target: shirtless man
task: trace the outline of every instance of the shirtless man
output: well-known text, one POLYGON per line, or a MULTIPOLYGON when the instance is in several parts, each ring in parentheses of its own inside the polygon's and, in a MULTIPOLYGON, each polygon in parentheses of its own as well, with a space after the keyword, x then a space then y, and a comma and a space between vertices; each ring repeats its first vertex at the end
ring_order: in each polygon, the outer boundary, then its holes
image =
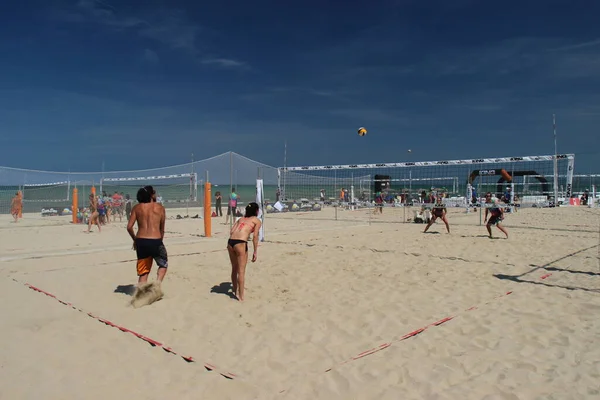
POLYGON ((432 207, 432 217, 430 221, 423 232, 426 233, 433 223, 439 218, 445 223, 448 233, 450 233, 450 229, 449 224, 447 218, 447 212, 446 208, 443 203, 443 199, 442 196, 438 196, 436 204, 432 207))
POLYGON ((259 232, 261 225, 261 221, 257 218, 259 207, 257 203, 253 202, 247 205, 245 211, 245 216, 239 219, 233 226, 231 230, 227 246, 232 268, 231 275, 233 292, 239 301, 244 301, 245 279, 245 273, 248 256, 248 246, 247 241, 253 232, 253 252, 252 262, 257 261, 257 252, 258 248, 259 232))
POLYGON ((492 238, 491 226, 494 225, 506 235, 506 238, 508 238, 508 234, 506 230, 501 223, 504 218, 504 212, 502 207, 498 203, 497 199, 492 196, 493 193, 487 192, 485 196, 485 204, 492 204, 491 208, 485 208, 484 224, 487 221, 486 227, 490 238, 492 238), (488 211, 491 215, 491 216, 488 222, 488 211))
POLYGON ((98 210, 98 200, 94 194, 89 194, 89 210, 90 214, 88 220, 88 233, 92 232, 91 231, 91 226, 95 223, 98 227, 99 232, 101 232, 100 221, 100 216, 98 210))
POLYGON ((164 207, 159 203, 156 202, 156 194, 152 186, 146 186, 138 190, 137 197, 138 204, 133 207, 127 226, 127 230, 133 241, 133 248, 137 254, 137 264, 138 286, 147 282, 152 266, 153 260, 157 263, 158 267, 157 277, 158 283, 162 282, 167 271, 168 263, 167 251, 163 243, 166 215, 164 207), (133 228, 136 222, 138 227, 137 234, 135 233, 133 228))
POLYGON ((16 192, 15 197, 12 199, 11 204, 11 214, 13 217, 15 221, 13 222, 18 222, 19 217, 22 210, 22 202, 20 194, 20 192, 16 192))

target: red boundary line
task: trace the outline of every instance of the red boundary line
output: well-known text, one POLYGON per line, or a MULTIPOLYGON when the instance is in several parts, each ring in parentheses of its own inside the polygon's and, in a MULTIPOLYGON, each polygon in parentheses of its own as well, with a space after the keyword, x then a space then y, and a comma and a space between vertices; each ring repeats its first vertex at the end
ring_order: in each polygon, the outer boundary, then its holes
MULTIPOLYGON (((414 337, 424 332, 430 328, 439 326, 445 323, 450 321, 459 315, 454 316, 449 316, 427 325, 426 326, 413 331, 406 334, 397 339, 391 341, 387 343, 382 344, 369 350, 363 352, 326 370, 325 372, 329 372, 335 368, 336 366, 340 366, 359 359, 373 354, 383 350, 391 346, 393 343, 403 341, 410 338, 414 337)), ((511 290, 491 300, 496 300, 507 296, 513 293, 511 290)), ((478 308, 477 306, 473 306, 463 311, 465 312, 474 310, 478 308)), ((488 304, 490 301, 488 302, 484 304, 488 304)))
MULTIPOLYGON (((120 331, 132 334, 143 341, 149 344, 153 347, 157 347, 161 348, 166 352, 180 357, 188 363, 194 363, 197 361, 192 357, 183 355, 174 351, 171 347, 167 347, 166 345, 146 336, 117 324, 76 307, 72 304, 64 301, 52 294, 28 283, 23 283, 14 279, 12 280, 18 283, 21 283, 32 290, 43 294, 56 300, 60 303, 84 314, 108 326, 119 329, 120 331)), ((238 375, 228 372, 222 370, 218 367, 212 364, 206 363, 202 363, 203 367, 208 371, 214 371, 218 373, 222 376, 228 379, 239 379, 238 375)))

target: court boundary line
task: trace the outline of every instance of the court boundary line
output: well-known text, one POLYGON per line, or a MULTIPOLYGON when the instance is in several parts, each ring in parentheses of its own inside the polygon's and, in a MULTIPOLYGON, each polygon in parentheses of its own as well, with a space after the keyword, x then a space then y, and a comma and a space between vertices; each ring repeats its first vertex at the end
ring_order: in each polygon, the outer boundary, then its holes
POLYGON ((26 282, 22 282, 12 278, 13 281, 26 287, 34 291, 45 295, 56 300, 61 304, 66 306, 110 327, 115 328, 125 333, 129 333, 148 344, 152 347, 156 347, 160 348, 166 352, 179 357, 188 363, 198 363, 204 367, 209 372, 213 371, 230 380, 238 379, 242 378, 239 375, 229 372, 211 363, 205 362, 198 362, 194 357, 181 354, 163 343, 137 332, 124 327, 80 308, 69 302, 62 300, 53 294, 30 284, 26 282))
MULTIPOLYGON (((83 255, 103 252, 108 251, 120 251, 131 250, 131 246, 124 246, 103 247, 105 248, 96 247, 91 249, 81 250, 67 250, 56 252, 49 252, 32 255, 31 253, 11 256, 0 257, 0 263, 21 260, 40 259, 45 258, 78 255, 83 255)), ((313 232, 337 230, 352 228, 365 227, 370 226, 365 224, 366 225, 357 225, 338 227, 314 229, 312 230, 300 230, 276 232, 269 234, 269 236, 277 236, 293 234, 297 233, 300 234, 308 232, 313 232)), ((171 241, 168 245, 175 245, 196 244, 200 243, 196 239, 185 237, 184 240, 171 241)), ((199 237, 204 240, 208 240, 212 242, 216 242, 219 240, 224 240, 227 238, 221 237, 206 237, 194 234, 189 234, 190 236, 199 237)), ((266 240, 264 241, 268 243, 270 241, 266 240)))

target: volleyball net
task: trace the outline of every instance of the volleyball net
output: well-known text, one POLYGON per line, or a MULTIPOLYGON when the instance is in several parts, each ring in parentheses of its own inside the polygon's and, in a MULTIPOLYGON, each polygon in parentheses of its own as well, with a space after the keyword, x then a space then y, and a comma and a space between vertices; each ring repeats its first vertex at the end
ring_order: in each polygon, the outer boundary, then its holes
MULTIPOLYGON (((353 211, 372 208, 389 209, 416 206, 435 202, 441 196, 445 205, 467 212, 475 206, 480 205, 485 193, 490 192, 497 198, 514 207, 551 207, 568 203, 574 193, 584 190, 579 181, 573 179, 575 157, 572 153, 555 156, 504 157, 458 160, 342 165, 284 167, 279 169, 279 185, 282 201, 289 210, 313 209, 329 205, 345 210, 353 211)), ((357 214, 341 214, 336 211, 335 218, 357 218, 357 214)))
POLYGON ((264 182, 265 201, 269 201, 275 198, 277 189, 277 168, 260 163, 233 152, 228 152, 214 157, 178 165, 151 169, 123 171, 73 172, 56 172, 0 167, 0 214, 9 214, 11 201, 17 192, 22 192, 24 213, 36 213, 52 209, 59 214, 64 210, 71 207, 73 189, 78 188, 78 204, 80 208, 87 207, 89 194, 94 190, 97 194, 110 196, 116 193, 129 196, 134 199, 139 188, 148 185, 152 185, 166 208, 203 207, 204 199, 203 187, 207 179, 212 183, 213 201, 215 193, 220 191, 225 200, 232 189, 236 189, 241 205, 256 199, 256 180, 259 176, 264 182))
MULTIPOLYGON (((581 197, 587 189, 592 205, 600 184, 600 175, 574 175, 574 155, 511 157, 413 162, 287 167, 275 168, 232 152, 228 152, 211 158, 172 166, 142 170, 86 172, 56 172, 0 167, 0 213, 9 214, 11 200, 18 191, 22 192, 24 212, 39 212, 45 209, 62 210, 71 206, 73 188, 78 188, 78 207, 85 207, 92 187, 97 194, 110 196, 115 192, 135 198, 138 188, 152 184, 166 207, 204 207, 203 187, 207 179, 212 183, 213 200, 217 191, 226 199, 231 190, 235 190, 242 206, 256 198, 256 178, 263 180, 265 209, 270 213, 283 213, 287 211, 320 211, 335 207, 335 213, 322 213, 321 218, 357 218, 357 213, 340 215, 338 211, 352 211, 403 208, 431 203, 440 195, 447 206, 464 213, 480 202, 486 192, 491 192, 499 199, 503 199, 517 207, 549 207, 558 204, 569 204, 572 197, 581 197)), ((402 210, 402 218, 406 219, 406 212, 402 210)))

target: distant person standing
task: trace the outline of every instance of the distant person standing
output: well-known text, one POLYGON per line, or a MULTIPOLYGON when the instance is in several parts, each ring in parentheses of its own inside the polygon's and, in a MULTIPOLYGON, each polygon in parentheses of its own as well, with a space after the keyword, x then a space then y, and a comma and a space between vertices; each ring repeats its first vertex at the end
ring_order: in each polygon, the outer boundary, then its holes
POLYGON ((378 191, 375 196, 375 203, 374 214, 377 214, 378 210, 381 215, 383 211, 384 202, 384 198, 383 195, 381 191, 378 191))
POLYGON ((17 191, 11 202, 11 215, 13 216, 15 224, 17 221, 18 223, 19 216, 21 215, 22 211, 22 201, 20 191, 17 191))
POLYGON ((584 193, 582 195, 580 199, 580 205, 585 206, 587 206, 589 201, 589 191, 587 188, 584 193))
POLYGON ((98 231, 101 232, 99 206, 100 199, 93 194, 93 193, 89 195, 89 207, 88 228, 87 233, 91 233, 91 227, 94 223, 98 226, 98 231))
POLYGON ((116 216, 118 216, 121 223, 123 214, 122 203, 123 199, 121 195, 120 195, 116 190, 112 196, 112 206, 113 214, 114 215, 116 220, 116 216))
POLYGON ((220 191, 217 191, 215 195, 215 212, 217 217, 221 216, 222 218, 222 196, 220 191))
POLYGON ((484 222, 490 238, 492 238, 491 226, 494 225, 508 237, 508 233, 501 223, 504 218, 504 213, 503 208, 498 203, 497 199, 493 197, 491 192, 487 192, 485 196, 485 204, 491 204, 491 208, 485 208, 484 222), (491 215, 488 222, 488 211, 491 215))
POLYGON ((235 219, 238 201, 239 201, 239 197, 236 192, 234 187, 229 197, 228 207, 225 224, 229 223, 229 219, 231 215, 232 221, 235 219))
POLYGON ((129 194, 126 194, 125 197, 125 209, 126 219, 129 221, 131 215, 132 209, 132 201, 129 194))

